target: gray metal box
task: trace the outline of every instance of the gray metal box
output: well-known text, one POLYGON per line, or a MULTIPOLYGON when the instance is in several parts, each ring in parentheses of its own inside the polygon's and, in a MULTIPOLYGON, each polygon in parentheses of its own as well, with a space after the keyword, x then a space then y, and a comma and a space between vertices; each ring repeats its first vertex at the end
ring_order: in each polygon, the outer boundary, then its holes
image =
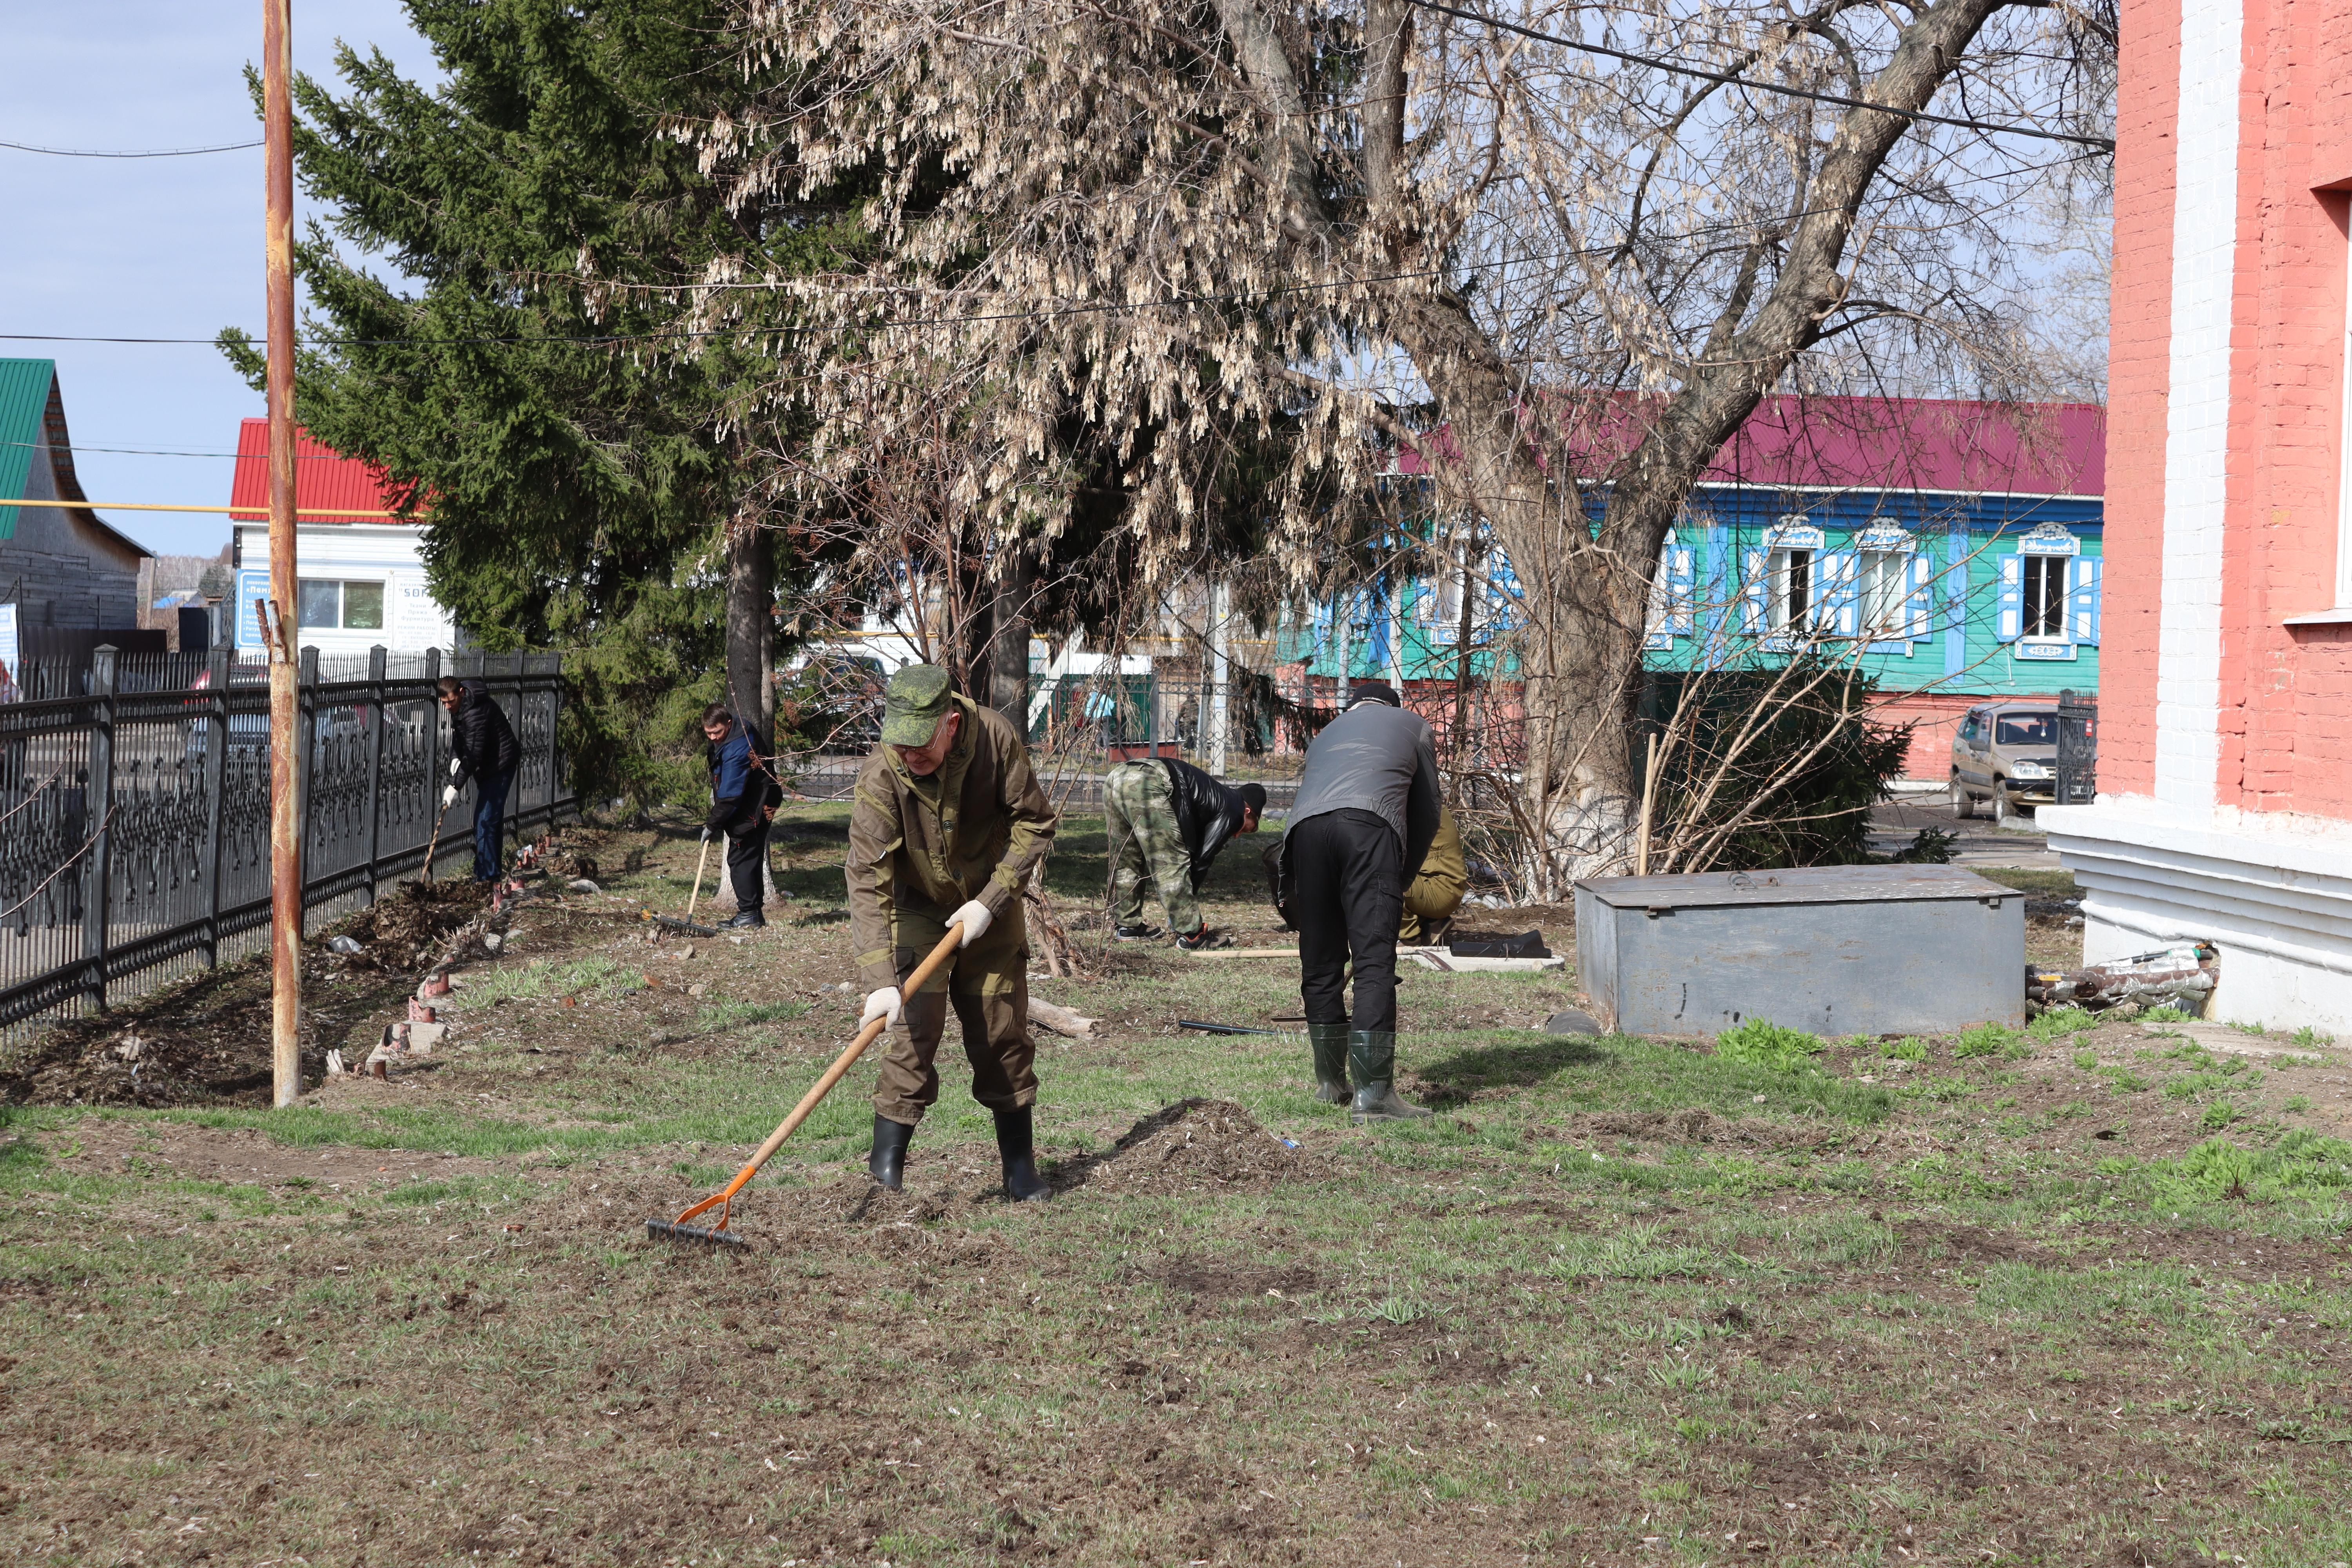
POLYGON ((1599 879, 1576 883, 1577 942, 1580 980, 1602 1025, 1628 1034, 1713 1036, 1753 1016, 1823 1036, 1947 1033, 1984 1022, 2023 1023, 2024 897, 1958 867, 1903 865, 1815 868, 1752 872, 1599 879))

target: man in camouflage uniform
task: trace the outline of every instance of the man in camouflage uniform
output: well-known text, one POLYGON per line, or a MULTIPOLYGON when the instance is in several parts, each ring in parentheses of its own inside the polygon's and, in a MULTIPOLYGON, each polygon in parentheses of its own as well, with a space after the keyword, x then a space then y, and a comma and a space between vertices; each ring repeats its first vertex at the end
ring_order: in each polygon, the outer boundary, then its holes
POLYGON ((1174 759, 1132 761, 1112 769, 1105 777, 1106 824, 1110 856, 1116 937, 1127 941, 1147 940, 1159 934, 1145 922, 1147 888, 1157 892, 1180 946, 1197 952, 1212 939, 1195 898, 1213 862, 1235 835, 1255 834, 1267 795, 1262 784, 1226 785, 1198 767, 1174 759))
POLYGON ((1415 877, 1404 890, 1399 941, 1402 945, 1437 945, 1445 942, 1454 916, 1466 897, 1469 886, 1466 858, 1457 823, 1449 809, 1440 805, 1436 833, 1415 877))
POLYGON ((852 937, 869 994, 860 1023, 885 1016, 897 1026, 879 1074, 869 1172, 883 1187, 898 1191, 911 1133, 940 1092, 935 1056, 951 1005, 974 1072, 972 1096, 993 1114, 1007 1194, 1019 1202, 1051 1196, 1033 1161, 1034 1046, 1028 1032, 1023 885, 1049 847, 1056 818, 1032 770, 1021 735, 1001 714, 950 692, 948 673, 933 665, 908 665, 893 676, 887 689, 880 745, 861 768, 856 785, 846 868, 852 937), (906 979, 958 920, 964 924, 954 963, 910 998, 900 995, 906 979))

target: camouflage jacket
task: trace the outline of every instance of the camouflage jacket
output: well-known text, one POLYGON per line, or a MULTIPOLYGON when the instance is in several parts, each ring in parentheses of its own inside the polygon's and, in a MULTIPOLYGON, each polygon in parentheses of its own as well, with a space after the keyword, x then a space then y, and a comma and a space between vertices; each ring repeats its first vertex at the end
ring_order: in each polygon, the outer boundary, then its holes
POLYGON ((959 696, 952 699, 963 720, 957 742, 937 772, 920 780, 910 774, 891 748, 880 745, 860 769, 856 786, 845 870, 853 942, 864 981, 872 987, 894 984, 900 911, 943 919, 965 901, 978 899, 1000 919, 1018 919, 1020 891, 1032 868, 1046 856, 1056 817, 1033 771, 1020 734, 1003 716, 959 696))

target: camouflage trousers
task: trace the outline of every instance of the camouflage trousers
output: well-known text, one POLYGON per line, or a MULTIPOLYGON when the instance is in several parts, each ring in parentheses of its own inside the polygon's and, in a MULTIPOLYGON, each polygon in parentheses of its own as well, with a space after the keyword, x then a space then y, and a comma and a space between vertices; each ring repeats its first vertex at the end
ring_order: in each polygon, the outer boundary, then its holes
POLYGON ((1167 770, 1156 762, 1129 762, 1111 770, 1106 776, 1105 805, 1111 868, 1111 892, 1115 921, 1121 924, 1139 924, 1144 921, 1147 892, 1155 892, 1166 911, 1170 931, 1185 935, 1200 929, 1203 918, 1193 896, 1191 858, 1179 829, 1172 787, 1167 770))

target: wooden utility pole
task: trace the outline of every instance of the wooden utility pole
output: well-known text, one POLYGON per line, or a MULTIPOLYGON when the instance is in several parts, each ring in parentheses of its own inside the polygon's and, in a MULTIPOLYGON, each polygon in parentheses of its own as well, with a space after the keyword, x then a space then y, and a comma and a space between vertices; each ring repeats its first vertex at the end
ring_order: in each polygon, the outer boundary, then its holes
POLYGON ((274 1104, 290 1106, 301 1093, 299 1042, 303 895, 299 780, 297 689, 292 637, 299 622, 296 537, 296 464, 294 405, 294 300, 291 247, 293 194, 290 98, 290 0, 263 0, 265 92, 267 407, 268 433, 269 583, 271 622, 262 628, 268 647, 270 761, 274 1104))

